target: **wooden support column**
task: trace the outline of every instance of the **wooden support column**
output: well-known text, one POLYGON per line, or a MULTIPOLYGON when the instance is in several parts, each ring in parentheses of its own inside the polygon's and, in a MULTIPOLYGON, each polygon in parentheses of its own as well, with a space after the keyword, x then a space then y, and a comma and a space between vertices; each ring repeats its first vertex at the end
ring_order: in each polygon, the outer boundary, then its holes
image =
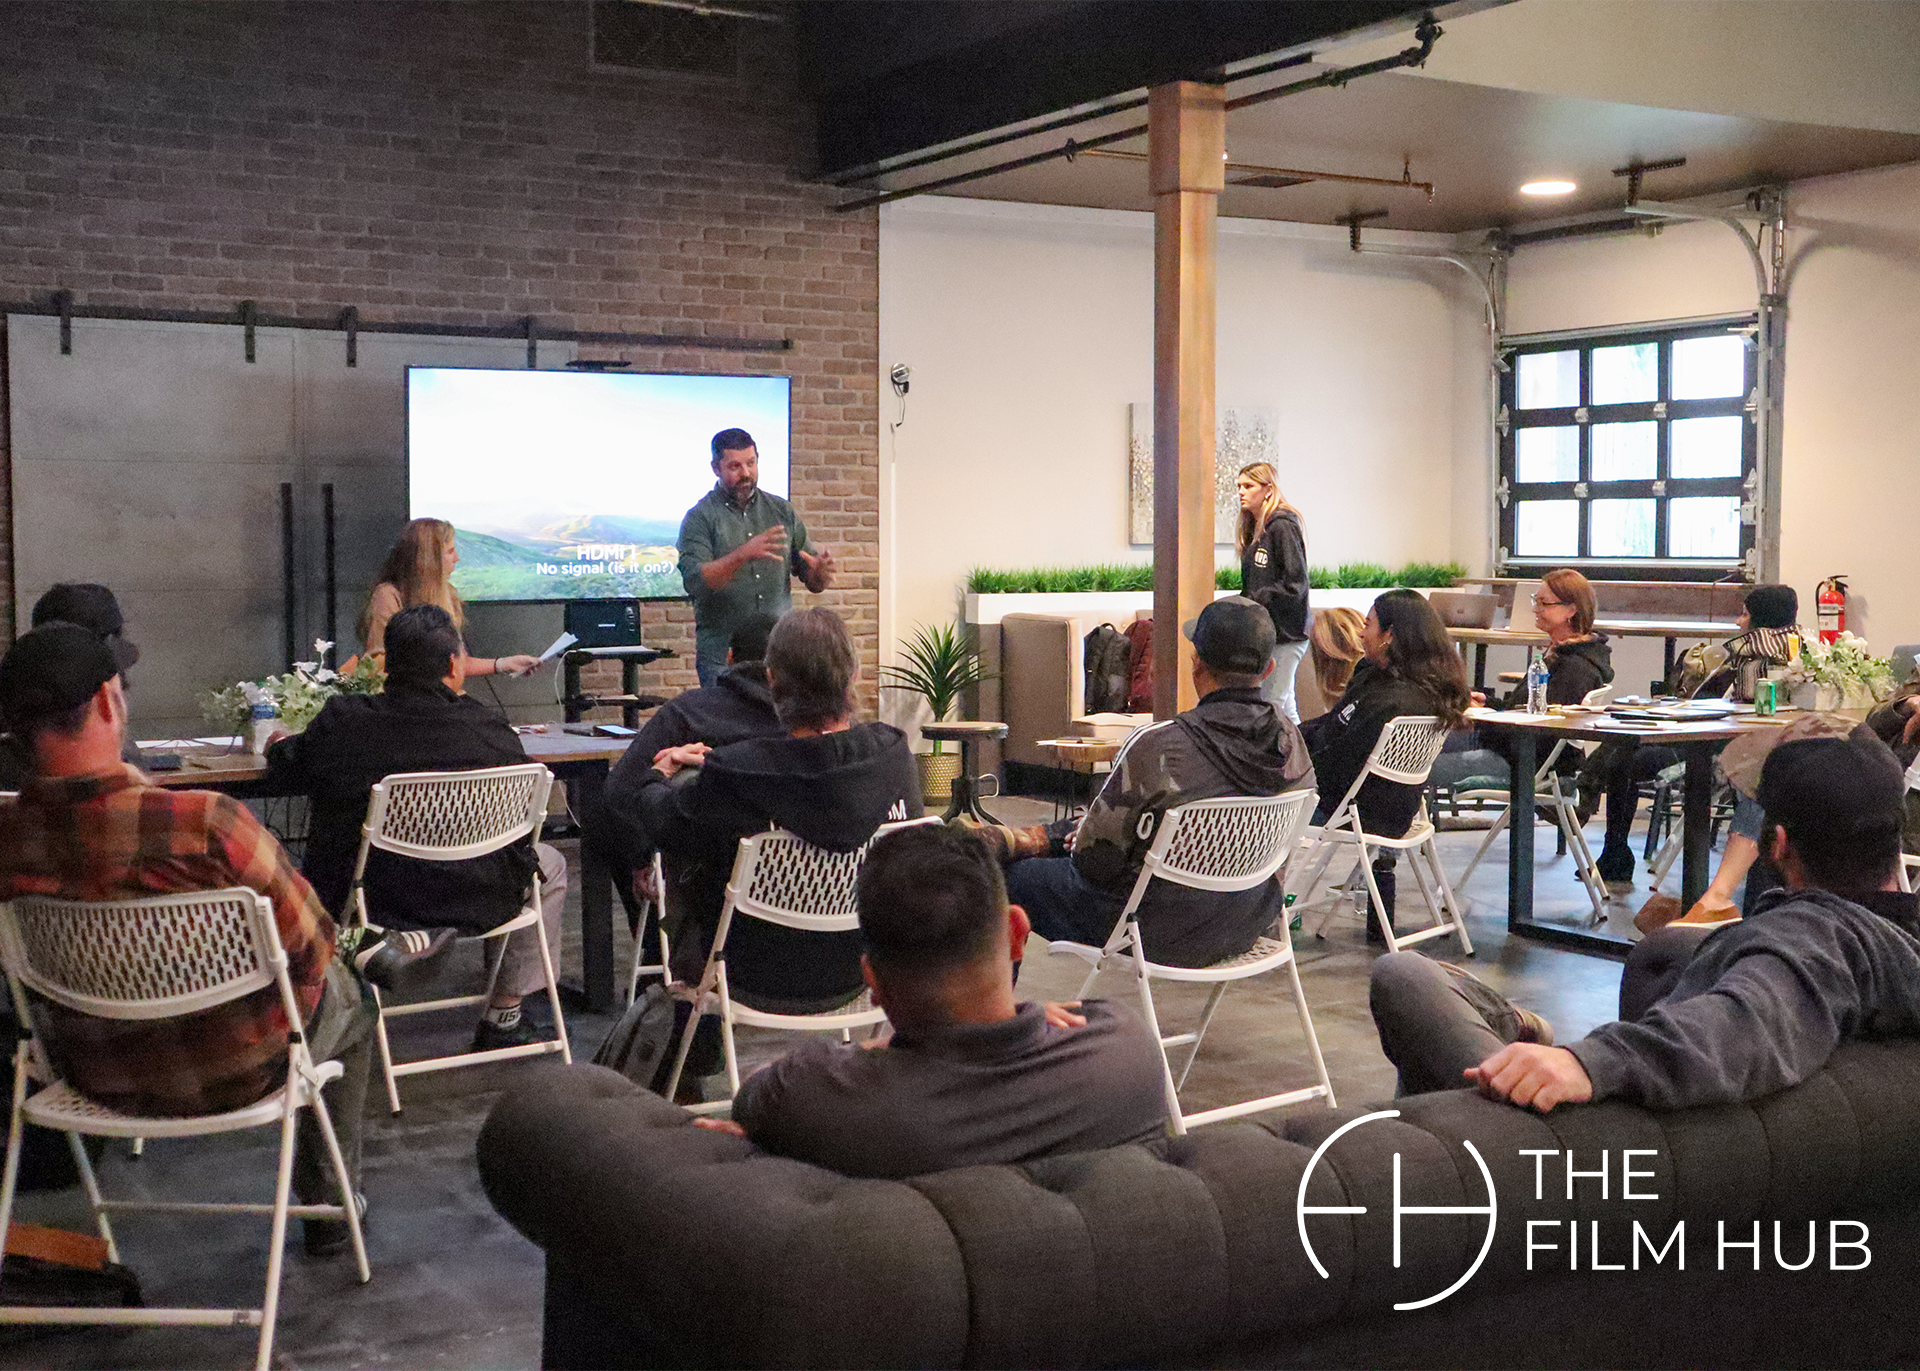
POLYGON ((1182 80, 1152 88, 1149 101, 1150 184, 1155 206, 1155 271, 1154 618, 1155 718, 1166 719, 1196 703, 1189 668, 1191 650, 1179 628, 1211 602, 1214 591, 1215 370, 1217 201, 1224 184, 1224 88, 1182 80))

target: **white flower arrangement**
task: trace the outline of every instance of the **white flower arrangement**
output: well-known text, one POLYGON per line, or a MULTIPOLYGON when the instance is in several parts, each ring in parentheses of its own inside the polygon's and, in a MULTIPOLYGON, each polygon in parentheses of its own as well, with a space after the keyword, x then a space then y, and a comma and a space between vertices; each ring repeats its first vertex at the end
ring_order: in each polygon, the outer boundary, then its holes
POLYGON ((315 640, 316 661, 296 663, 292 672, 202 692, 196 699, 204 718, 216 729, 228 734, 246 733, 252 710, 247 688, 272 701, 286 730, 302 732, 335 694, 371 695, 382 691, 386 677, 380 658, 362 654, 348 673, 339 673, 324 665, 328 651, 335 645, 325 640, 315 640))
POLYGON ((1817 639, 1804 642, 1798 662, 1786 669, 1783 679, 1791 685, 1812 685, 1830 687, 1838 693, 1843 703, 1875 703, 1886 700, 1897 686, 1891 660, 1872 656, 1867 641, 1850 632, 1843 632, 1832 645, 1822 644, 1817 639))

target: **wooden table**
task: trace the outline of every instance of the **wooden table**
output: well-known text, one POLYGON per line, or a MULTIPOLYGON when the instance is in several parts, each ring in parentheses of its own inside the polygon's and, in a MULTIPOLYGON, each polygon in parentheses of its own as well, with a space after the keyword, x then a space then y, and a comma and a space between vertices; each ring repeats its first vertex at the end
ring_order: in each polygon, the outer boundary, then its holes
POLYGON ((1536 922, 1533 916, 1534 824, 1523 817, 1535 814, 1534 778, 1539 756, 1560 739, 1603 742, 1629 739, 1638 743, 1675 748, 1684 763, 1681 908, 1691 908, 1704 892, 1709 880, 1713 760, 1720 745, 1751 732, 1770 731, 1780 726, 1737 715, 1722 721, 1676 724, 1656 729, 1626 728, 1610 722, 1607 715, 1539 716, 1517 711, 1475 711, 1468 716, 1482 733, 1505 733, 1510 739, 1509 931, 1524 938, 1620 957, 1633 945, 1626 940, 1536 922))
POLYGON ((950 821, 963 813, 982 823, 996 823, 978 805, 975 749, 980 742, 1003 739, 1008 735, 1008 724, 996 721, 952 721, 921 725, 921 735, 931 741, 957 741, 961 748, 961 766, 952 786, 950 803, 942 821, 950 821))
MULTIPOLYGON (((1679 639, 1718 639, 1732 636, 1740 631, 1737 623, 1694 619, 1596 619, 1595 630, 1611 637, 1657 637, 1665 640, 1664 674, 1670 676, 1673 668, 1675 642, 1679 639)), ((1448 627, 1448 634, 1458 644, 1471 644, 1474 648, 1473 689, 1484 690, 1487 646, 1544 647, 1548 641, 1546 634, 1530 628, 1482 628, 1448 627)))
MULTIPOLYGON (((594 844, 581 843, 580 892, 582 948, 582 998, 589 1011, 606 1012, 614 1006, 613 874, 594 844)), ((629 740, 568 735, 557 730, 549 733, 520 735, 529 760, 544 763, 567 787, 569 808, 577 818, 596 810, 612 763, 626 750, 629 740)), ((245 798, 262 798, 286 793, 267 786, 265 761, 248 753, 196 748, 180 750, 184 764, 178 771, 152 773, 155 783, 172 788, 217 789, 245 798)))

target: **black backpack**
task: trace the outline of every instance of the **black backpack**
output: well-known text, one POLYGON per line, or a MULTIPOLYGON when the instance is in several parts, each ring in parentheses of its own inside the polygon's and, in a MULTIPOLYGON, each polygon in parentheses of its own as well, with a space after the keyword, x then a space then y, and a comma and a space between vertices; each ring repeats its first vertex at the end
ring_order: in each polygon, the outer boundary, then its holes
POLYGON ((1086 713, 1126 712, 1131 682, 1130 646, 1128 641, 1112 624, 1100 624, 1084 638, 1085 708, 1086 713))
POLYGON ((657 981, 646 988, 621 1016, 593 1056, 593 1062, 620 1072, 645 1089, 663 1094, 677 1039, 676 1024, 684 1021, 685 1003, 677 1005, 657 981))

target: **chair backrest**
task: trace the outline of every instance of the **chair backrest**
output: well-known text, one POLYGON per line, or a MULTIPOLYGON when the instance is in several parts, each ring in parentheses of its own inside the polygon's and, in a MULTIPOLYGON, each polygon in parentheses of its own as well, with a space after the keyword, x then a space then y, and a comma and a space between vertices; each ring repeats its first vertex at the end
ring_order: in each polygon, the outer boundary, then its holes
POLYGON ((529 834, 537 836, 544 819, 553 775, 539 762, 466 771, 395 773, 373 785, 363 833, 362 864, 368 847, 428 861, 465 860, 504 848, 529 834))
POLYGON ((1435 716, 1401 716, 1388 721, 1377 741, 1366 766, 1366 773, 1393 782, 1417 786, 1424 785, 1433 764, 1443 748, 1447 733, 1435 716))
POLYGON ((821 932, 845 932, 858 928, 854 889, 861 864, 872 844, 891 832, 940 820, 932 816, 881 825, 864 845, 850 852, 832 852, 812 845, 787 830, 775 829, 742 838, 727 893, 728 905, 737 912, 790 928, 821 932))
POLYGON ((284 981, 285 958, 269 899, 252 889, 234 888, 118 901, 75 901, 37 896, 20 896, 0 907, 0 962, 16 983, 71 1010, 98 1017, 125 1020, 164 1019, 208 1009, 284 981))
POLYGON ((1610 703, 1615 687, 1611 684, 1600 686, 1589 692, 1583 698, 1583 706, 1596 707, 1610 703))
POLYGON ((1318 800, 1317 792, 1307 788, 1267 797, 1225 797, 1191 802, 1167 810, 1145 860, 1135 894, 1138 899, 1148 879, 1157 878, 1193 888, 1214 891, 1237 891, 1255 888, 1273 877, 1291 856, 1318 800))

